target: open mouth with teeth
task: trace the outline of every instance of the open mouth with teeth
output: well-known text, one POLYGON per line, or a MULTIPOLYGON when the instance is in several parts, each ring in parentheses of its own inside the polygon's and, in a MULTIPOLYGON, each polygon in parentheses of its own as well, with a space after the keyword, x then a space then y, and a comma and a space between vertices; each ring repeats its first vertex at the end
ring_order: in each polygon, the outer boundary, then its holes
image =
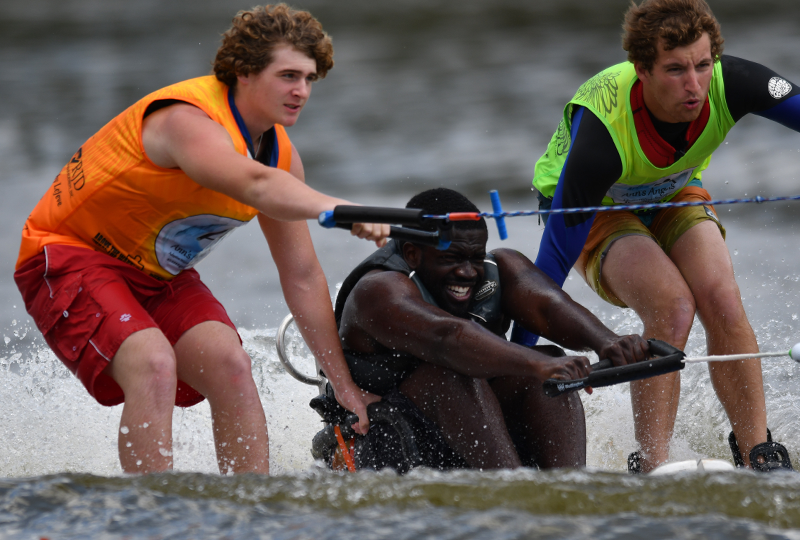
POLYGON ((459 301, 464 301, 469 299, 471 295, 472 290, 472 286, 458 285, 447 285, 446 289, 450 295, 459 301))

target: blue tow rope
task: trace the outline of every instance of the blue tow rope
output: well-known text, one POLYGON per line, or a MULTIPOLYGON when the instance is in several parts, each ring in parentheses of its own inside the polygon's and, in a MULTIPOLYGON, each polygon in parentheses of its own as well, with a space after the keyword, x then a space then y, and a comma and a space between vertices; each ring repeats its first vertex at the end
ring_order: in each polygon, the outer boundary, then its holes
MULTIPOLYGON (((564 214, 587 213, 617 211, 630 211, 713 205, 711 206, 733 204, 790 201, 800 200, 800 195, 790 196, 768 197, 757 196, 752 198, 726 199, 721 199, 706 201, 686 201, 639 204, 581 207, 532 210, 507 212, 502 211, 499 195, 496 190, 491 190, 490 195, 494 212, 485 212, 474 214, 472 219, 487 218, 495 218, 500 238, 504 241, 508 236, 505 222, 505 218, 552 214, 564 214)), ((441 221, 457 221, 450 219, 450 214, 443 215, 423 215, 424 218, 441 221)))

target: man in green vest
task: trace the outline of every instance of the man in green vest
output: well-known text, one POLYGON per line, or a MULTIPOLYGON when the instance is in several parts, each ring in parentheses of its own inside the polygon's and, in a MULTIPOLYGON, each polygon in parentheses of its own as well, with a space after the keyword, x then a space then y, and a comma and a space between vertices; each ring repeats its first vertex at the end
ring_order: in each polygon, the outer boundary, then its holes
MULTIPOLYGON (((711 201, 702 183, 702 172, 734 123, 750 112, 800 131, 800 93, 798 87, 763 65, 722 54, 723 42, 718 24, 705 0, 646 0, 630 7, 625 17, 623 45, 629 60, 606 69, 581 86, 565 108, 563 118, 544 155, 536 164, 534 181, 542 207, 562 208, 675 201, 711 201)), ((640 212, 611 212, 550 215, 535 264, 561 286, 573 266, 599 296, 614 305, 633 308, 644 323, 644 337, 661 339, 683 350, 696 314, 706 330, 708 354, 757 353, 758 343, 745 313, 725 240, 725 230, 711 205, 640 212)), ((708 364, 712 383, 734 429, 729 438, 737 465, 760 467, 776 451, 786 452, 769 435, 760 361, 753 359, 739 362, 708 364)), ((631 472, 646 472, 667 461, 681 386, 678 372, 630 384, 636 437, 641 449, 628 459, 631 472)), ((535 343, 536 337, 516 327, 512 340, 529 345, 535 343)))

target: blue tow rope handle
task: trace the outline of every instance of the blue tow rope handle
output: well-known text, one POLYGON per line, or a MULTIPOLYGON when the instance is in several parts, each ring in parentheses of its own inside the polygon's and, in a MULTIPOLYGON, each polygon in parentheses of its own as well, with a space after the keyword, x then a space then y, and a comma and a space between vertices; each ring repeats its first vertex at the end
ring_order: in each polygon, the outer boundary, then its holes
POLYGON ((336 227, 337 224, 334 218, 334 211, 324 211, 318 216, 318 221, 321 226, 328 229, 336 227))
POLYGON ((500 200, 499 194, 497 190, 493 190, 489 192, 493 209, 494 217, 498 229, 500 240, 506 240, 508 236, 505 220, 503 216, 503 211, 500 200))

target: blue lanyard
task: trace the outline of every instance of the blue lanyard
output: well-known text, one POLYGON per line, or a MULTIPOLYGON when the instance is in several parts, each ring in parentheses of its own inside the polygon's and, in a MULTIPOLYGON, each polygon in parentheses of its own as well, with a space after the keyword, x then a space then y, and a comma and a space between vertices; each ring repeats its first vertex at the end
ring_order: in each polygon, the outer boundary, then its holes
POLYGON ((229 87, 228 92, 228 102, 233 115, 241 134, 245 140, 252 159, 256 158, 252 139, 248 129, 235 104, 233 92, 233 88, 229 87))

